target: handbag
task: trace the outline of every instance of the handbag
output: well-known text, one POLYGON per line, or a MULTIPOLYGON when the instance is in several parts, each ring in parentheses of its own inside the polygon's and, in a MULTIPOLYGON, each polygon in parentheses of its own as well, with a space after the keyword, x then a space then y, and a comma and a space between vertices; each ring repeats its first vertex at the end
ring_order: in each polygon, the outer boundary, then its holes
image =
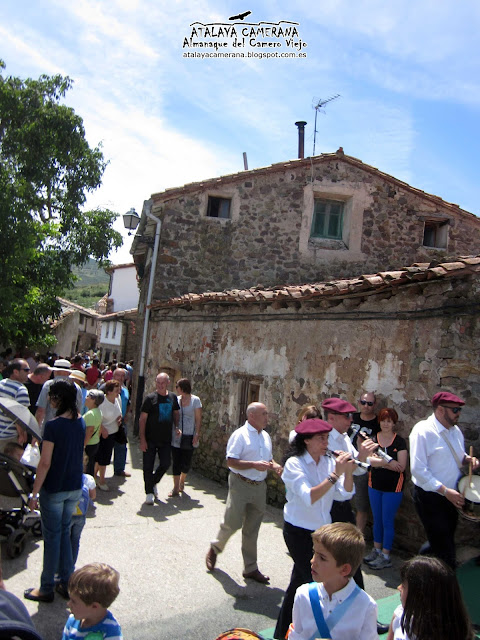
POLYGON ((115 442, 118 444, 127 444, 127 435, 125 425, 123 421, 121 425, 120 425, 118 430, 115 435, 115 442))

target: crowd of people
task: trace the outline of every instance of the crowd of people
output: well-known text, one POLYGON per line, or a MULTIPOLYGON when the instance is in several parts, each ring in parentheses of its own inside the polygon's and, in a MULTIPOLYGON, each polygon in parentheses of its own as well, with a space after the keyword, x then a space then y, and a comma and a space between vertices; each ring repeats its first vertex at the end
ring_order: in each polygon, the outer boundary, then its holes
MULTIPOLYGON (((399 416, 393 407, 378 408, 374 392, 364 392, 359 399, 360 409, 338 397, 325 398, 319 407, 312 405, 302 410, 281 464, 273 459, 271 438, 267 432, 268 408, 258 401, 247 406, 245 424, 231 434, 226 449, 229 489, 224 518, 206 554, 206 569, 213 571, 232 534, 242 530, 243 577, 267 585, 271 579, 258 568, 257 541, 266 506, 266 479, 269 471, 281 477, 286 489, 283 536, 293 565, 273 636, 278 639, 309 640, 313 637, 368 640, 388 631, 388 640, 421 640, 432 637, 471 640, 472 630, 455 577, 455 527, 464 496, 456 490, 460 467, 466 464, 476 470, 480 461, 465 452, 463 435, 456 423, 465 401, 450 392, 440 391, 432 397, 432 414, 415 425, 407 442, 397 431, 399 416), (404 565, 401 578, 401 605, 396 610, 389 627, 378 623, 376 602, 364 591, 361 563, 378 572, 391 566, 396 514, 402 501, 409 450, 415 506, 427 536, 432 557, 418 556, 404 565), (364 534, 370 511, 373 517, 373 547, 367 555, 364 534), (445 601, 440 617, 428 617, 435 603, 445 601), (436 580, 451 597, 447 603, 439 588, 424 588, 436 580)), ((112 638, 121 638, 121 630, 108 608, 118 593, 118 573, 107 565, 91 564, 74 572, 86 511, 97 490, 110 491, 105 474, 113 459, 114 474, 125 477, 127 434, 125 419, 129 408, 132 373, 122 362, 103 367, 95 357, 87 363, 81 355, 38 363, 33 370, 26 358, 13 358, 3 370, 0 394, 28 406, 37 419, 42 434, 41 453, 28 507, 40 509, 44 542, 43 568, 39 586, 25 590, 25 599, 52 603, 56 592, 68 599, 72 615, 65 628, 64 638, 76 637, 79 630, 97 631, 98 624, 108 628, 112 638)), ((139 444, 142 455, 146 505, 154 505, 158 497, 158 484, 173 462, 173 486, 167 497, 174 498, 182 494, 201 435, 203 406, 187 378, 177 379, 175 393, 169 390, 170 377, 163 371, 156 376, 155 391, 144 396, 139 415, 139 444)), ((26 445, 26 432, 0 412, 0 452, 12 451, 11 444, 26 445)))

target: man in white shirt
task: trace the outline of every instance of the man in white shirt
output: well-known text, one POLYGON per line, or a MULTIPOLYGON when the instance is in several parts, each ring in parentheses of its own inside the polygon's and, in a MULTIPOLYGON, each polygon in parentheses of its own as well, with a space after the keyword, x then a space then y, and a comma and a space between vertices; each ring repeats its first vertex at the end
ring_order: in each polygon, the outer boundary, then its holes
POLYGON ((425 530, 432 553, 455 569, 456 563, 454 537, 458 519, 458 509, 464 505, 464 496, 455 490, 460 474, 460 467, 471 462, 474 469, 479 465, 478 459, 465 454, 464 437, 456 423, 465 402, 460 398, 449 392, 441 391, 432 397, 433 414, 415 425, 409 437, 412 480, 414 484, 414 503, 425 530))
POLYGON ((268 471, 273 471, 280 475, 283 468, 273 460, 271 438, 264 430, 268 421, 268 411, 263 403, 253 402, 247 408, 247 422, 231 435, 227 444, 226 457, 230 471, 229 478, 229 490, 224 518, 216 538, 212 542, 206 557, 206 566, 209 571, 213 570, 216 563, 217 555, 223 551, 229 539, 237 530, 242 529, 242 552, 244 564, 243 576, 264 584, 269 583, 269 577, 259 571, 257 563, 257 540, 260 527, 266 508, 266 478, 268 471))

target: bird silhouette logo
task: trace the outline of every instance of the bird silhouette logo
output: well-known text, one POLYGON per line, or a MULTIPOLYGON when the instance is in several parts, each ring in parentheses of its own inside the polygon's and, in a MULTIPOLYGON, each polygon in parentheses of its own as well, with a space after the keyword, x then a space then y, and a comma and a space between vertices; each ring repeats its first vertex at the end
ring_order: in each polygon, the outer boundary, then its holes
POLYGON ((251 11, 247 11, 231 17, 228 19, 232 21, 235 20, 242 20, 242 22, 245 18, 246 17, 252 13, 251 11))

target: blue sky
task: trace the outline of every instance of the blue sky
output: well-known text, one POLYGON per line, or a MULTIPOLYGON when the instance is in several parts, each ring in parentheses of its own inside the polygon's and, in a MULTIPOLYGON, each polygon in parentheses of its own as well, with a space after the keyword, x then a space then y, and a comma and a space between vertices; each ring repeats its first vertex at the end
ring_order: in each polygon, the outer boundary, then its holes
MULTIPOLYGON (((245 151, 251 169, 297 157, 297 120, 306 120, 306 155, 312 155, 315 112, 312 104, 335 94, 342 95, 318 115, 316 153, 332 152, 342 145, 345 152, 421 189, 480 215, 480 188, 478 175, 480 96, 480 2, 473 0, 311 0, 246 2, 195 0, 78 0, 68 3, 63 0, 3 0, 0 27, 0 56, 6 63, 5 74, 27 77, 58 73, 70 76, 75 82, 65 101, 83 118, 90 145, 102 144, 108 164, 102 187, 88 198, 88 206, 105 206, 122 213, 134 206, 140 213, 143 201, 156 191, 242 170, 245 151), (307 58, 271 59, 185 59, 183 44, 194 22, 231 24, 228 17, 251 9, 245 23, 295 21, 307 58)), ((115 263, 130 261, 128 239, 120 253, 110 256, 115 263)), ((246 47, 243 52, 275 50, 246 47)))

